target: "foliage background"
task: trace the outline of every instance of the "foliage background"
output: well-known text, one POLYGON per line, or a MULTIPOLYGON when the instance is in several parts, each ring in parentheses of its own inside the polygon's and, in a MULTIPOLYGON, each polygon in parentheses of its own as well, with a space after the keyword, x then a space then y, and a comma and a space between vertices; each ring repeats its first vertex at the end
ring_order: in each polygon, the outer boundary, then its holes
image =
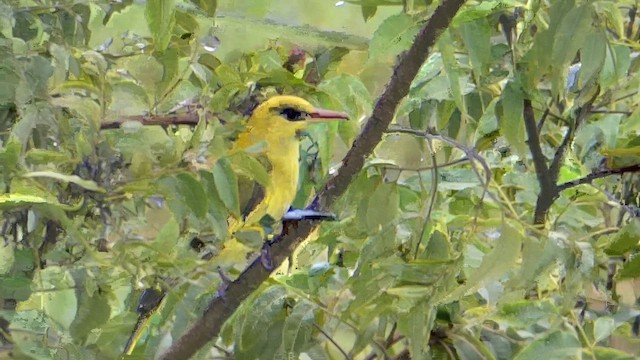
MULTIPOLYGON (((237 310, 213 344, 198 353, 198 358, 402 358, 526 359, 563 358, 623 359, 638 356, 639 285, 637 169, 638 149, 638 30, 632 1, 486 1, 467 3, 443 34, 396 113, 394 124, 334 210, 339 221, 323 224, 315 240, 308 242, 237 310), (556 199, 541 224, 538 220, 540 202, 556 199), (537 136, 526 129, 533 114, 537 136), (547 181, 539 166, 549 163, 547 181), (579 62, 579 72, 567 70, 579 62)), ((225 219, 238 212, 236 173, 263 176, 248 156, 226 156, 229 142, 242 128, 243 115, 257 102, 277 92, 302 95, 320 106, 347 111, 355 121, 312 128, 303 145, 301 190, 294 205, 303 207, 344 156, 388 79, 398 55, 408 47, 437 4, 415 1, 348 1, 336 3, 318 0, 281 2, 139 1, 4 1, 0 3, 0 180, 3 241, 0 251, 1 336, 3 353, 18 358, 118 358, 137 320, 136 307, 143 288, 158 285, 171 288, 163 308, 153 316, 131 358, 157 357, 197 318, 221 285, 219 271, 235 279, 262 245, 259 237, 228 238, 225 219), (197 125, 143 126, 131 120, 162 118, 187 99, 191 106, 175 110, 177 115, 201 119, 197 125), (100 130, 113 121, 123 123, 120 129, 100 130), (200 239, 199 254, 191 248, 194 237, 200 239)))

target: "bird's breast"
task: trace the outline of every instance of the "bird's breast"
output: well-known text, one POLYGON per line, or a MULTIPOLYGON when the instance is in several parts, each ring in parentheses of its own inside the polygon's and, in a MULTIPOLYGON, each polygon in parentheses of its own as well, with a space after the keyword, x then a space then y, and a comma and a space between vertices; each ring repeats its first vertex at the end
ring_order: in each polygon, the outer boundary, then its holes
POLYGON ((271 151, 268 152, 268 159, 272 166, 271 173, 271 181, 266 191, 267 214, 276 219, 280 219, 288 209, 296 196, 298 186, 299 172, 299 146, 297 142, 284 146, 280 147, 280 151, 286 149, 286 153, 275 153, 271 151))

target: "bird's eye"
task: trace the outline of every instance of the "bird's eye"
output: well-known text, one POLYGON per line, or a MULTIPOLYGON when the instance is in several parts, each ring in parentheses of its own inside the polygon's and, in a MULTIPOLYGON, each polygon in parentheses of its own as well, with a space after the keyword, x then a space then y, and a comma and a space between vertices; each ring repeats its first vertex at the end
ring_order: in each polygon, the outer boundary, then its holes
POLYGON ((281 110, 280 114, 284 116, 287 120, 292 121, 304 120, 306 116, 306 114, 300 111, 296 110, 292 108, 285 108, 281 110))

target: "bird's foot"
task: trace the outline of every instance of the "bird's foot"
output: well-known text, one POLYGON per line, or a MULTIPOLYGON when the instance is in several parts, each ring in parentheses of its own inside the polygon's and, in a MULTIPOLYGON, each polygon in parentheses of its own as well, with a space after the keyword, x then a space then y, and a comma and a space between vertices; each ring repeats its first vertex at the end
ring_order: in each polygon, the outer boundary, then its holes
POLYGON ((274 267, 273 264, 273 260, 271 256, 270 247, 270 246, 269 242, 265 242, 261 250, 260 255, 260 261, 264 268, 269 271, 272 271, 274 267))
POLYGON ((336 220, 336 215, 332 213, 327 212, 323 212, 309 209, 298 209, 290 208, 288 212, 283 215, 282 220, 285 221, 313 220, 333 221, 336 220))

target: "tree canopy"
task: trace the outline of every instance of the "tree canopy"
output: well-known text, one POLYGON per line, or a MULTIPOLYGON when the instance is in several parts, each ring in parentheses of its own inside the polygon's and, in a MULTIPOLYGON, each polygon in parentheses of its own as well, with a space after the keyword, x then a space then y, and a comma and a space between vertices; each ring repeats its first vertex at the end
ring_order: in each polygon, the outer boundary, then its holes
POLYGON ((640 166, 639 52, 640 28, 635 1, 408 0, 298 1, 133 0, 59 1, 0 1, 0 285, 0 355, 23 359, 145 359, 149 358, 246 359, 629 359, 640 356, 640 198, 637 191, 640 166), (332 212, 336 221, 290 220, 275 224, 266 244, 262 231, 228 232, 228 219, 241 217, 239 176, 266 183, 270 175, 254 155, 262 150, 229 151, 255 105, 275 94, 296 95, 325 108, 348 112, 352 121, 314 125, 301 137, 300 184, 293 206, 332 212), (157 309, 139 316, 139 301, 145 289, 167 292, 157 309))

